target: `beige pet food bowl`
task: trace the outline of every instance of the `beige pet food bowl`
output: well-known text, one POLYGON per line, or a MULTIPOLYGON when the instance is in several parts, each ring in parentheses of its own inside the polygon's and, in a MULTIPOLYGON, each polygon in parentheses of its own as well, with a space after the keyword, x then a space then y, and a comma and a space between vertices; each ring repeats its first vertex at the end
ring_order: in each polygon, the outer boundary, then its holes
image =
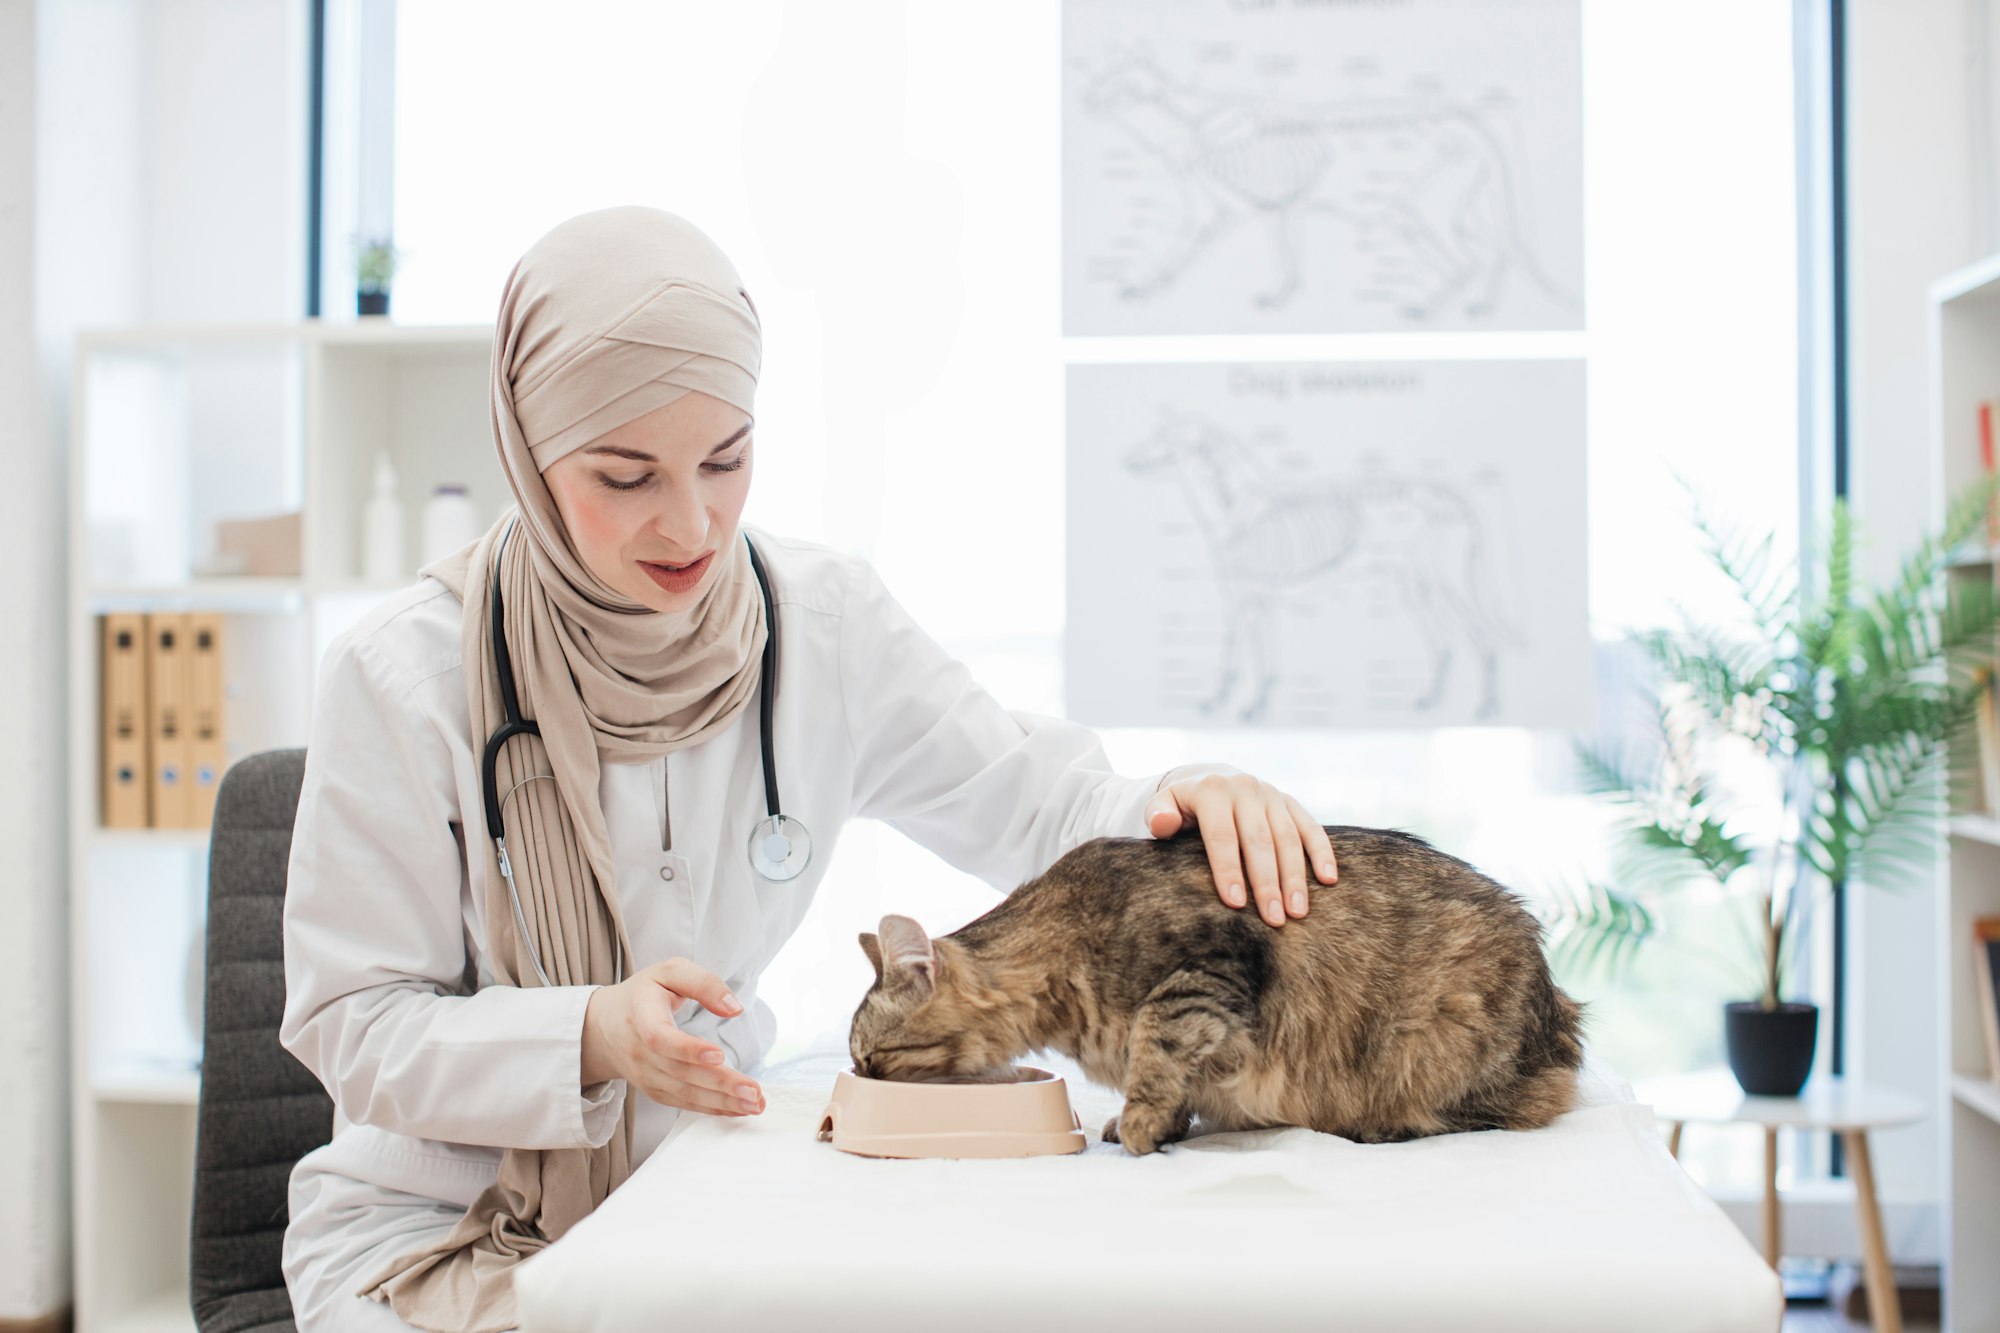
POLYGON ((1002 1158, 1076 1153, 1087 1146, 1081 1123, 1070 1105, 1063 1079, 1049 1071, 1018 1066, 1021 1081, 1010 1083, 914 1083, 865 1078, 846 1070, 839 1073, 817 1135, 842 1151, 864 1156, 895 1158, 1002 1158))

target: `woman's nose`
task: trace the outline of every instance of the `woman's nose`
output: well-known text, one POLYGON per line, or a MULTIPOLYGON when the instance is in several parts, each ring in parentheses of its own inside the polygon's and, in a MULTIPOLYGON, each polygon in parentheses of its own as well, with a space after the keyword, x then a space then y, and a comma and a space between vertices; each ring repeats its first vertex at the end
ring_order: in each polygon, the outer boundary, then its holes
POLYGON ((672 488, 671 492, 663 501, 663 507, 655 516, 655 527, 662 540, 689 557, 698 555, 705 549, 709 533, 708 511, 698 496, 683 488, 672 488))

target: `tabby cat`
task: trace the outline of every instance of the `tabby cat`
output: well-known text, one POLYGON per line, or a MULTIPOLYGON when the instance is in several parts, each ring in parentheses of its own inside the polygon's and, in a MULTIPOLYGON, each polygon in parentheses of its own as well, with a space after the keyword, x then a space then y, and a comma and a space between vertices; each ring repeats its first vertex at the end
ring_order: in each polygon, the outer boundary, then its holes
POLYGON ((967 926, 932 941, 914 920, 893 914, 859 939, 877 974, 853 1019, 849 1047, 858 1074, 899 1081, 1011 1081, 1015 1058, 1049 1048, 1074 1059, 1093 1080, 1125 1092, 1123 1111, 1104 1126, 1103 1138, 1143 1155, 1186 1136, 1196 1115, 1207 1130, 1300 1125, 1369 1143, 1469 1130, 1543 1127, 1574 1105, 1581 1055, 1579 1006, 1553 983, 1541 948, 1541 925, 1508 891, 1472 867, 1406 832, 1327 825, 1340 864, 1337 884, 1313 886, 1308 915, 1278 928, 1220 901, 1198 831, 1170 839, 1100 837, 1077 847, 967 926))

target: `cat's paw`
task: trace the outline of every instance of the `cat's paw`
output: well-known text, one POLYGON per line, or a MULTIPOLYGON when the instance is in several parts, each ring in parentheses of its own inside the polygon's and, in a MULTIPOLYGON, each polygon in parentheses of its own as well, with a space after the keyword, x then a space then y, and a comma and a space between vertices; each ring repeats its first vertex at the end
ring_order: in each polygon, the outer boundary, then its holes
POLYGON ((1102 1142, 1110 1144, 1117 1144, 1121 1142, 1119 1129, 1120 1117, 1115 1115, 1105 1122, 1100 1132, 1100 1138, 1102 1142))
POLYGON ((1127 1152, 1136 1156, 1142 1156, 1160 1150, 1174 1137, 1172 1117, 1138 1104, 1128 1102, 1119 1116, 1107 1130, 1115 1128, 1116 1136, 1108 1141, 1120 1142, 1127 1152))

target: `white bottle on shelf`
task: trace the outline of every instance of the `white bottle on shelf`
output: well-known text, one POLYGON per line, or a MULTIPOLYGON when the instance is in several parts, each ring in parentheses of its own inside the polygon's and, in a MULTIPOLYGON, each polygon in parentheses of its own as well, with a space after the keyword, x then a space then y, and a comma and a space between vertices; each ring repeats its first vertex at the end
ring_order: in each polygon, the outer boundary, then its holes
POLYGON ((403 505, 397 493, 397 475, 387 450, 379 453, 375 471, 374 492, 364 507, 363 536, 363 578, 371 584, 399 583, 408 580, 412 572, 405 556, 404 541, 405 531, 403 505))
POLYGON ((423 511, 419 568, 451 554, 476 539, 480 531, 477 511, 463 484, 442 483, 436 486, 423 511))

